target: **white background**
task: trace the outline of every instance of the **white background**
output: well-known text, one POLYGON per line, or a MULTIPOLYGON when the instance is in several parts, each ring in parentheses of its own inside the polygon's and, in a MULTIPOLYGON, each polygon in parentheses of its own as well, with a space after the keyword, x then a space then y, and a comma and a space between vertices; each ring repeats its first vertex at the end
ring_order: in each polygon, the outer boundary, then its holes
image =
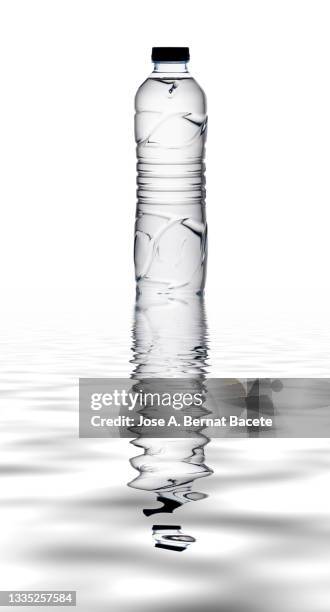
POLYGON ((318 321, 320 310, 328 310, 330 114, 329 62, 330 58, 330 4, 326 1, 189 1, 167 0, 165 4, 151 1, 2 0, 0 7, 1 226, 0 231, 2 308, 42 310, 47 300, 59 308, 69 308, 78 294, 82 303, 111 302, 118 317, 127 317, 122 303, 132 304, 134 293, 132 250, 135 207, 135 147, 133 130, 134 92, 151 70, 150 53, 152 45, 190 45, 191 55, 190 70, 208 94, 209 130, 207 149, 207 207, 210 239, 207 295, 209 311, 214 318, 220 308, 269 312, 309 310, 318 321))
POLYGON ((135 212, 135 149, 133 125, 135 91, 151 70, 151 46, 190 45, 192 73, 206 91, 210 110, 207 151, 207 210, 209 226, 209 266, 206 295, 211 342, 210 358, 214 375, 330 376, 329 268, 330 140, 330 1, 315 0, 165 0, 0 0, 0 310, 1 365, 3 389, 1 463, 6 478, 2 480, 3 513, 2 588, 77 588, 82 611, 96 609, 98 600, 117 612, 159 609, 160 599, 174 609, 209 609, 214 600, 224 609, 329 611, 329 506, 327 492, 329 477, 328 441, 250 440, 224 446, 213 441, 207 448, 207 459, 216 475, 204 481, 213 493, 200 504, 187 504, 179 518, 197 539, 196 547, 178 559, 159 557, 151 544, 149 524, 141 512, 146 498, 123 484, 132 478, 125 440, 119 448, 77 439, 77 377, 119 375, 132 370, 131 323, 134 300, 133 231, 135 212))

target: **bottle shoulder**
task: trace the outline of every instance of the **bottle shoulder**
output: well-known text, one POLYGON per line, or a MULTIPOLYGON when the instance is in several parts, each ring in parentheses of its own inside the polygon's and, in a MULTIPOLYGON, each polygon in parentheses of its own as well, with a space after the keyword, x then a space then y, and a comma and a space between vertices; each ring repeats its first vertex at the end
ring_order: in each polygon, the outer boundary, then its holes
POLYGON ((135 108, 137 112, 149 110, 152 111, 160 111, 174 109, 179 106, 186 109, 201 113, 206 113, 207 102, 205 93, 202 88, 198 83, 189 73, 167 74, 160 74, 152 73, 140 86, 136 92, 135 101, 135 108))

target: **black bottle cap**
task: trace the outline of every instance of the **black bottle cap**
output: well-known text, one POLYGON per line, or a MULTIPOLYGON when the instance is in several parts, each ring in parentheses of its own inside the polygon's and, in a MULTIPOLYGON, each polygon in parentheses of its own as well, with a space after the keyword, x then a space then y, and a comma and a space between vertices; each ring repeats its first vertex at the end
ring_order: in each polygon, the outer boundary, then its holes
POLYGON ((160 543, 156 543, 155 546, 155 547, 164 549, 171 550, 179 552, 181 552, 185 550, 185 547, 181 547, 169 545, 165 545, 160 543))
POLYGON ((152 47, 152 61, 157 62, 186 62, 190 60, 189 47, 152 47))
POLYGON ((178 525, 168 525, 160 524, 156 524, 151 528, 154 530, 180 530, 182 526, 178 525))

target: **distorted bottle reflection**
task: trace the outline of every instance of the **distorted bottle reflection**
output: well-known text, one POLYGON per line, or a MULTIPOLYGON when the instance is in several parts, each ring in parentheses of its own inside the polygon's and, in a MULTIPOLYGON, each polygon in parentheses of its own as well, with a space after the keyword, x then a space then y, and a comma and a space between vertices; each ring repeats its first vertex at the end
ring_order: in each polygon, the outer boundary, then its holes
MULTIPOLYGON (((168 296, 150 292, 137 298, 133 331, 133 388, 152 393, 161 393, 169 387, 174 388, 176 383, 181 392, 189 391, 198 392, 204 397, 208 355, 205 307, 203 298, 196 295, 168 296)), ((174 434, 169 436, 169 432, 152 432, 142 426, 132 444, 144 451, 131 459, 131 464, 139 473, 128 485, 134 488, 155 493, 158 506, 142 510, 146 516, 170 514, 185 503, 203 499, 207 495, 194 489, 194 481, 213 473, 204 463, 204 447, 209 441, 200 428, 194 428, 182 438, 174 434)), ((181 527, 169 524, 153 525, 153 536, 156 547, 179 551, 184 550, 190 543, 195 541, 193 537, 181 532, 181 527)), ((144 415, 155 416, 155 406, 145 406, 139 412, 144 415)), ((196 416, 203 414, 204 408, 203 404, 193 409, 196 416)), ((157 408, 158 413, 165 409, 157 408)))

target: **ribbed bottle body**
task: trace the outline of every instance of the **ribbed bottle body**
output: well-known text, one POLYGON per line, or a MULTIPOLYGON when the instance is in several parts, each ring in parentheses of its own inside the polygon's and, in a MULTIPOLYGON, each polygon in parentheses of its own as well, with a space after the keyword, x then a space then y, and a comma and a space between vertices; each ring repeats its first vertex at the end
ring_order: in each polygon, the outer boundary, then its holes
POLYGON ((155 289, 162 294, 178 290, 195 293, 203 293, 205 281, 207 249, 207 231, 205 209, 205 166, 204 161, 207 119, 205 94, 189 73, 159 73, 155 72, 140 87, 136 96, 135 131, 137 147, 137 202, 134 257, 137 287, 139 292, 155 289))

